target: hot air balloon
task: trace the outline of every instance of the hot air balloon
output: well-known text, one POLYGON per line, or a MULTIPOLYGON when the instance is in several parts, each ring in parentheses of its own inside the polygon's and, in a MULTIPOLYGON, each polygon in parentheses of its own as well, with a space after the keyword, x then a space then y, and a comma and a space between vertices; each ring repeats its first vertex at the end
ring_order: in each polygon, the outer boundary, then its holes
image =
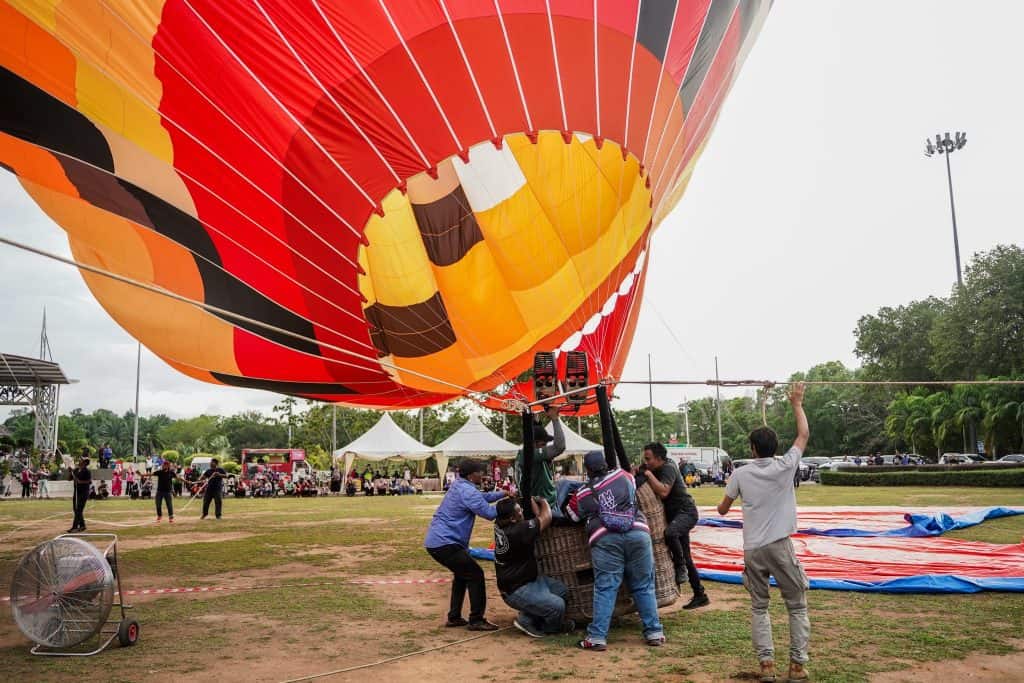
POLYGON ((0 162, 65 231, 88 287, 115 320, 171 366, 196 379, 366 407, 411 409, 512 384, 540 349, 586 350, 598 377, 621 373, 636 323, 652 231, 681 198, 724 99, 770 7, 766 0, 8 0, 0 5, 0 162), (103 275, 115 273, 150 289, 103 275))

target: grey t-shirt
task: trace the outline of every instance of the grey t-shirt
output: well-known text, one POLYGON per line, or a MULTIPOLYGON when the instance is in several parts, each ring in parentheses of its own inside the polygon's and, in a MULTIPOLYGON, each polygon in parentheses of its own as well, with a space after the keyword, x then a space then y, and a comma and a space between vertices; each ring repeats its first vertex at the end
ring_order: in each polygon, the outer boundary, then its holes
POLYGON ((795 472, 799 465, 802 453, 795 445, 781 458, 758 458, 744 467, 735 470, 726 486, 725 495, 733 499, 741 498, 743 514, 743 550, 752 550, 789 536, 797 531, 797 523, 794 478, 795 472))

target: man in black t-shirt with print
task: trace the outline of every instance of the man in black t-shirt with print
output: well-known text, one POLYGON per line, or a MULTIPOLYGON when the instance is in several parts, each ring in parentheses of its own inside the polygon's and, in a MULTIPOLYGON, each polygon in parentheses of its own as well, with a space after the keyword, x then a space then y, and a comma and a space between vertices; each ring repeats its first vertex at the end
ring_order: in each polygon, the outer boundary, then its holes
POLYGON ((205 471, 199 479, 206 482, 203 500, 203 506, 201 519, 205 519, 208 514, 211 500, 215 505, 215 514, 217 519, 220 519, 222 515, 222 498, 223 482, 227 475, 226 471, 219 466, 219 460, 215 458, 211 460, 210 468, 205 471))
POLYGON ((699 516, 695 503, 687 491, 682 476, 676 463, 667 457, 667 449, 660 443, 650 443, 643 447, 644 466, 637 477, 639 486, 645 480, 662 501, 666 519, 665 541, 673 560, 677 586, 688 582, 695 595, 683 608, 692 609, 707 605, 710 601, 701 582, 692 558, 690 546, 690 531, 696 526, 699 516))
POLYGON ((532 637, 540 638, 546 635, 574 630, 575 624, 571 621, 564 622, 566 586, 557 580, 539 573, 533 545, 541 534, 551 523, 552 515, 549 503, 543 498, 536 497, 531 500, 534 517, 525 521, 520 505, 510 497, 497 502, 494 532, 495 542, 495 565, 498 588, 506 604, 521 611, 514 622, 515 627, 532 637))

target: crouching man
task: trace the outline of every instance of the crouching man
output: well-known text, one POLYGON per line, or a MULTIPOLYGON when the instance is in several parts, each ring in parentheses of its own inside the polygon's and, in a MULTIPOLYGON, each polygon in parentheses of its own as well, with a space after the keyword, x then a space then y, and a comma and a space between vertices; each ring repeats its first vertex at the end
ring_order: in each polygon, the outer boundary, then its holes
POLYGON ((539 573, 533 547, 542 532, 551 525, 552 514, 549 504, 544 498, 536 497, 530 501, 535 516, 527 521, 519 504, 512 498, 502 499, 496 506, 497 516, 494 529, 496 574, 498 587, 504 601, 520 613, 514 621, 515 628, 532 637, 539 638, 549 634, 567 632, 575 629, 575 622, 564 620, 567 587, 557 580, 539 573))

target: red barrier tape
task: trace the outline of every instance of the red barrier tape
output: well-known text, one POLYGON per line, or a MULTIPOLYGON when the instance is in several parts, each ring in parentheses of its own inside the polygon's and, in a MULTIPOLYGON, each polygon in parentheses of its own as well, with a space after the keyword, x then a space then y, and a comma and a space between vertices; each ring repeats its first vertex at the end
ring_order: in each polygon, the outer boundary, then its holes
MULTIPOLYGON (((319 583, 234 586, 195 587, 137 589, 124 591, 123 595, 127 596, 150 595, 167 595, 205 593, 235 591, 258 590, 282 588, 300 588, 333 585, 337 585, 339 582, 321 582, 319 583)), ((438 584, 451 582, 451 578, 434 578, 428 579, 368 580, 350 580, 341 582, 352 585, 403 585, 426 584, 438 584)), ((10 602, 10 597, 6 596, 0 598, 0 602, 10 602)))

